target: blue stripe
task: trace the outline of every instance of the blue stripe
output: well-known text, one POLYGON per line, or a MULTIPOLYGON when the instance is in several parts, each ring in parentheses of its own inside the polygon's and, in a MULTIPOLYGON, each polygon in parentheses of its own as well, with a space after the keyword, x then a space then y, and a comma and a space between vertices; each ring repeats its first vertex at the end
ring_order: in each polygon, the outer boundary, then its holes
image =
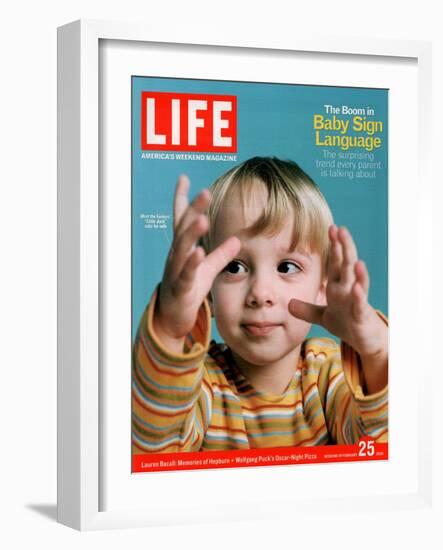
POLYGON ((213 387, 214 397, 222 397, 227 400, 235 401, 236 403, 240 403, 240 399, 238 396, 228 393, 227 392, 216 387, 213 387))
POLYGON ((246 437, 241 438, 243 437, 240 436, 237 438, 230 436, 214 436, 207 433, 205 435, 205 440, 216 441, 228 441, 226 440, 233 442, 243 442, 243 443, 247 441, 246 437))
MULTIPOLYGON (((300 426, 295 429, 291 429, 287 431, 280 431, 282 432, 275 431, 267 433, 260 434, 256 434, 252 435, 253 434, 248 433, 248 437, 256 438, 265 437, 269 437, 281 435, 289 435, 296 434, 300 431, 304 429, 307 430, 312 430, 312 428, 309 424, 305 424, 300 426)), ((322 411, 319 411, 313 418, 318 415, 322 411)), ((327 430, 326 426, 323 427, 327 430)))
POLYGON ((177 411, 184 410, 188 408, 193 405, 192 401, 187 403, 184 405, 176 405, 178 406, 171 405, 167 405, 158 401, 153 400, 148 397, 142 392, 140 390, 135 380, 133 380, 133 385, 137 388, 138 392, 142 394, 142 395, 141 399, 153 405, 157 406, 157 408, 161 408, 168 409, 173 411, 177 411))
POLYGON ((386 413, 382 415, 381 415, 374 419, 368 420, 362 420, 362 425, 366 427, 367 428, 371 426, 376 425, 380 423, 380 421, 383 421, 388 418, 388 414, 386 413))
POLYGON ((183 421, 175 423, 176 424, 168 425, 163 427, 159 427, 145 421, 139 417, 134 413, 132 415, 136 422, 154 431, 170 431, 183 425, 183 421))
POLYGON ((374 409, 376 409, 380 407, 384 404, 388 404, 388 399, 387 395, 382 395, 378 400, 369 402, 368 404, 366 401, 359 401, 359 405, 362 412, 370 412, 374 409))
MULTIPOLYGON (((261 398, 263 396, 263 392, 256 391, 252 391, 248 391, 243 393, 247 398, 257 397, 261 398)), ((292 388, 280 396, 283 397, 281 398, 285 397, 298 394, 300 392, 300 388, 298 387, 294 387, 296 388, 292 388)))
MULTIPOLYGON (((210 401, 208 393, 205 389, 205 386, 202 384, 201 392, 200 395, 203 394, 205 400, 207 413, 206 414, 206 422, 208 426, 210 424, 212 407, 212 401, 210 401)), ((200 432, 203 433, 203 430, 200 432)))
MULTIPOLYGON (((217 414, 228 417, 242 418, 246 420, 257 419, 277 419, 281 418, 283 419, 292 417, 296 414, 303 414, 303 408, 300 404, 297 408, 292 409, 288 412, 274 413, 256 413, 252 412, 236 413, 231 413, 227 414, 224 410, 214 407, 213 410, 213 415, 217 414)), ((321 407, 315 414, 310 417, 313 419, 320 414, 325 412, 323 410, 321 407)))
POLYGON ((367 432, 367 435, 375 436, 379 433, 385 430, 386 428, 386 426, 382 426, 377 428, 376 428, 367 432))
POLYGON ((176 441, 182 444, 183 444, 189 434, 189 432, 187 433, 185 438, 181 439, 178 435, 175 435, 171 437, 163 439, 162 441, 156 444, 154 444, 143 439, 138 436, 133 432, 132 435, 133 439, 137 441, 143 445, 143 446, 156 449, 154 448, 162 447, 168 444, 172 443, 176 441))
POLYGON ((172 360, 168 357, 161 357, 151 342, 148 334, 144 331, 142 331, 140 340, 143 342, 145 350, 153 363, 159 367, 163 367, 173 373, 179 371, 186 373, 187 371, 195 369, 195 364, 189 365, 189 360, 185 355, 183 359, 175 357, 172 360))
POLYGON ((194 422, 197 428, 197 432, 203 435, 204 433, 203 427, 202 426, 194 410, 194 413, 193 424, 194 422))
POLYGON ((143 379, 158 389, 163 390, 169 390, 185 392, 194 392, 201 381, 199 379, 198 383, 194 387, 186 388, 188 387, 163 385, 156 382, 146 374, 140 366, 138 366, 137 371, 138 374, 141 374, 143 379))

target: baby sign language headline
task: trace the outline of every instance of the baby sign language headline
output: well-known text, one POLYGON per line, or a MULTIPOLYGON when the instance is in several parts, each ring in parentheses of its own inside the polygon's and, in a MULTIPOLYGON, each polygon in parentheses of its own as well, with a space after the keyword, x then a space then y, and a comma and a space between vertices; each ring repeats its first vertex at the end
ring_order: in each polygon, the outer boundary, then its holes
POLYGON ((382 120, 374 120, 375 111, 372 107, 356 108, 345 105, 340 106, 324 105, 325 113, 315 113, 313 117, 313 126, 315 133, 315 145, 322 147, 337 147, 344 150, 359 148, 368 151, 372 151, 378 149, 382 146, 382 137, 384 129, 384 125, 382 120))

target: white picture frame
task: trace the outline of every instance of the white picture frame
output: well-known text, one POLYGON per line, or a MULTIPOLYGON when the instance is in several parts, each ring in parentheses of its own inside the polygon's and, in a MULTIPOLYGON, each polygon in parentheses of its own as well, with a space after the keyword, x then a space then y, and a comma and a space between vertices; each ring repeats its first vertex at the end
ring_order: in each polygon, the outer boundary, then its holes
MULTIPOLYGON (((275 501, 266 506, 266 498, 250 502, 248 507, 219 510, 202 506, 168 513, 168 505, 143 507, 128 504, 129 497, 104 511, 101 484, 112 482, 103 471, 102 426, 106 409, 99 403, 102 395, 100 335, 102 329, 100 280, 102 264, 100 213, 104 207, 100 193, 100 64, 103 60, 99 50, 104 41, 116 41, 129 47, 142 44, 189 46, 191 42, 185 30, 170 34, 159 26, 156 30, 142 25, 95 21, 78 21, 59 28, 58 41, 58 125, 58 291, 58 521, 81 530, 242 519, 256 519, 265 515, 275 517, 275 501)), ((275 52, 283 58, 294 52, 334 57, 344 56, 355 59, 383 58, 394 64, 409 59, 416 67, 419 100, 412 111, 418 114, 418 145, 413 145, 417 160, 419 184, 417 230, 422 237, 419 242, 430 242, 431 221, 428 215, 432 191, 429 164, 431 112, 430 107, 431 49, 428 43, 420 42, 311 37, 297 33, 297 37, 255 37, 250 33, 239 37, 205 36, 203 30, 200 36, 193 35, 192 45, 210 57, 215 48, 228 48, 231 56, 247 51, 275 52)), ((312 503, 317 512, 326 511, 333 505, 339 513, 350 512, 357 503, 363 513, 371 514, 378 510, 416 510, 435 519, 435 475, 432 470, 431 405, 424 392, 433 380, 430 357, 431 349, 425 349, 423 378, 416 390, 417 414, 416 462, 418 473, 411 482, 413 487, 384 494, 349 494, 339 497, 312 496, 312 503)), ((428 319, 430 288, 423 284, 424 273, 419 268, 416 273, 417 293, 417 314, 428 319)), ((152 486, 158 491, 168 475, 168 484, 175 484, 183 473, 163 473, 152 486)), ((432 244, 421 246, 420 253, 424 266, 431 257, 432 244)), ((225 473, 204 472, 206 484, 212 476, 223 484, 225 473)), ((282 494, 282 501, 298 506, 282 494)), ((266 482, 272 483, 272 473, 266 482)), ((337 467, 353 467, 345 464, 337 467)))

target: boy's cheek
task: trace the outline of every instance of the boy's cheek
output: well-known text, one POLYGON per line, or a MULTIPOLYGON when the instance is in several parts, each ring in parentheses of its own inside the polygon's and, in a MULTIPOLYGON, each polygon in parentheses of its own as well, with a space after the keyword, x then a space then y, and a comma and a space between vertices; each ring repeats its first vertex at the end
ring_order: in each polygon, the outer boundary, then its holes
POLYGON ((236 286, 231 284, 224 283, 223 281, 218 281, 214 283, 210 294, 214 312, 215 310, 223 310, 230 309, 240 302, 241 297, 236 286))
POLYGON ((295 347, 301 344, 306 338, 308 334, 312 327, 312 324, 300 319, 293 318, 289 327, 289 337, 292 342, 293 346, 295 347))
POLYGON ((216 320, 219 319, 223 320, 226 316, 229 311, 229 309, 225 293, 224 294, 223 289, 220 293, 220 288, 213 288, 211 291, 210 307, 212 316, 216 318, 216 320))

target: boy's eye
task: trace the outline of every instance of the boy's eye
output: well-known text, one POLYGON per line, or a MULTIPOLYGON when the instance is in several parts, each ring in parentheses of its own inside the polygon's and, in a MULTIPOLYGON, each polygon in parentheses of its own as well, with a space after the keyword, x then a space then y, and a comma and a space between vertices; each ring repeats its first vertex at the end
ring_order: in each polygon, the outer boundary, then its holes
POLYGON ((298 265, 293 262, 287 261, 282 261, 278 266, 277 270, 281 273, 288 273, 286 274, 295 273, 301 271, 301 269, 298 265))
POLYGON ((245 273, 247 270, 245 266, 239 262, 237 261, 232 261, 224 268, 224 272, 227 272, 233 274, 245 273))

